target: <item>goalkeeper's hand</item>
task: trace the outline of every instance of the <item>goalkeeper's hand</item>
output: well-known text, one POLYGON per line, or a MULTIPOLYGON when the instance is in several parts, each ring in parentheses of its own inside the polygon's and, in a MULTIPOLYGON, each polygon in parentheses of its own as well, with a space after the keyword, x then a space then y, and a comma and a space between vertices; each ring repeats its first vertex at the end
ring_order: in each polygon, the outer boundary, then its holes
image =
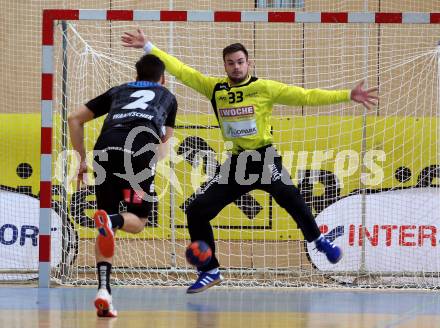
POLYGON ((121 36, 122 46, 126 47, 137 48, 143 48, 145 44, 149 41, 145 36, 142 30, 138 28, 135 33, 124 32, 124 35, 121 36))
POLYGON ((371 109, 371 106, 376 106, 377 104, 378 96, 374 94, 378 91, 378 88, 376 87, 368 89, 364 89, 363 86, 365 81, 364 80, 357 84, 351 91, 351 100, 356 101, 354 102, 361 103, 367 110, 371 109))

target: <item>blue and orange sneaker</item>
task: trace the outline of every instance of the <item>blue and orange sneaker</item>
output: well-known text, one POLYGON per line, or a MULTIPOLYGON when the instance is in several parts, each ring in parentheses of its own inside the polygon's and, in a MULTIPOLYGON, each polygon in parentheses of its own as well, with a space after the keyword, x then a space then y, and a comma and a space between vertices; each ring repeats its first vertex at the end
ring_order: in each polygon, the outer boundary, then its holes
POLYGON ((188 288, 187 291, 188 294, 194 293, 198 293, 203 291, 220 283, 223 279, 223 278, 220 273, 221 272, 213 273, 203 272, 199 272, 199 276, 195 283, 188 288))
POLYGON ((115 246, 114 233, 112 229, 112 225, 110 219, 105 210, 99 210, 95 212, 94 217, 95 226, 98 230, 99 233, 97 239, 97 245, 99 250, 104 257, 108 258, 113 257, 114 253, 115 246))
POLYGON ((315 241, 316 249, 320 252, 324 253, 327 257, 328 261, 334 264, 338 263, 342 258, 343 254, 341 248, 335 245, 327 239, 323 236, 321 237, 315 241))

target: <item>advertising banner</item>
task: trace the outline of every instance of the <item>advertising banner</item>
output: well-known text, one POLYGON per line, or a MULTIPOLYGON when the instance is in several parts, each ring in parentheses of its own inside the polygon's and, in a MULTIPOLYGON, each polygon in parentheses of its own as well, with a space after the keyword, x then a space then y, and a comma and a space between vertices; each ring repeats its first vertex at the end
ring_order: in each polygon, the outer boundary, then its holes
POLYGON ((369 272, 422 272, 436 271, 439 266, 440 259, 438 251, 440 232, 440 188, 428 188, 415 188, 380 192, 363 196, 359 195, 348 196, 327 207, 317 216, 316 220, 321 231, 337 245, 343 249, 344 256, 340 262, 335 265, 328 262, 326 257, 316 251, 314 243, 307 243, 308 254, 315 266, 322 271, 359 271, 364 264, 363 269, 369 272))

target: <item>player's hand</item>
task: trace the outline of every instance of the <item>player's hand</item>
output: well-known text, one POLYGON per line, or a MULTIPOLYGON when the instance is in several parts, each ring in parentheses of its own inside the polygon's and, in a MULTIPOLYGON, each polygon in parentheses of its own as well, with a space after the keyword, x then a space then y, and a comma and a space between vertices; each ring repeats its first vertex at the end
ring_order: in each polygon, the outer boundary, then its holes
POLYGON ((354 102, 361 103, 367 110, 371 109, 371 106, 376 106, 378 97, 375 93, 378 91, 378 88, 376 87, 368 89, 363 89, 363 86, 365 81, 363 80, 352 89, 351 94, 351 100, 356 101, 354 102))
POLYGON ((143 48, 144 46, 148 41, 143 32, 143 31, 138 28, 135 33, 124 32, 124 35, 121 36, 122 46, 126 47, 139 48, 143 48))
POLYGON ((78 172, 77 181, 77 190, 80 190, 82 186, 82 183, 86 184, 87 165, 85 161, 81 161, 80 164, 78 172))

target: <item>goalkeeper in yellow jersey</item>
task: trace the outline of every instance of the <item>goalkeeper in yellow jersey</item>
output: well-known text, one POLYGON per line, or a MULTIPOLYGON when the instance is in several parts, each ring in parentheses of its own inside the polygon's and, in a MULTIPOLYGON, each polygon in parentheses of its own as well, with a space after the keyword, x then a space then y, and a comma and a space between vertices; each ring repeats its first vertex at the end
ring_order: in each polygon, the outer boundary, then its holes
POLYGON ((288 172, 283 168, 280 156, 272 145, 271 119, 273 104, 280 104, 294 106, 303 106, 323 105, 354 101, 362 104, 368 109, 376 104, 376 88, 365 90, 361 81, 353 90, 337 90, 305 89, 270 80, 261 79, 249 74, 248 52, 241 43, 232 44, 223 49, 223 59, 226 76, 222 78, 206 76, 153 45, 145 36, 139 28, 135 33, 125 33, 121 39, 124 47, 143 48, 146 53, 154 54, 164 62, 168 72, 187 86, 204 95, 210 100, 225 141, 232 142, 231 156, 223 163, 215 176, 199 191, 186 209, 187 222, 191 240, 203 240, 211 247, 213 254, 211 261, 202 267, 198 267, 199 278, 187 289, 187 293, 198 293, 221 282, 222 278, 219 269, 219 263, 215 255, 215 244, 213 232, 210 222, 223 208, 244 194, 256 189, 261 189, 272 195, 276 202, 292 216, 308 242, 314 242, 318 251, 325 254, 330 263, 337 263, 342 257, 342 250, 324 237, 321 233, 308 206, 297 188, 293 185, 288 172))

